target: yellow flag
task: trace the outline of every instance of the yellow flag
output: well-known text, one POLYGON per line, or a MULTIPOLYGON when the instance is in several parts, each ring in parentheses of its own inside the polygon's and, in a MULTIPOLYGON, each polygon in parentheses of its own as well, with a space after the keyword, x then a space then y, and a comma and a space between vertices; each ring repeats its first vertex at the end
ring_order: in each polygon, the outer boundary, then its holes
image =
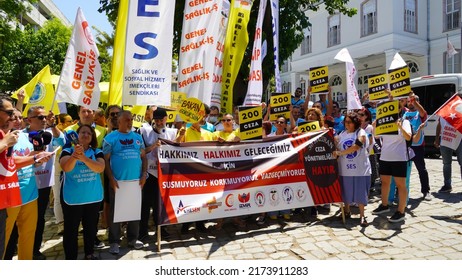
POLYGON ((221 108, 221 113, 232 113, 233 109, 233 87, 241 65, 244 53, 246 49, 249 40, 248 36, 247 27, 249 19, 252 2, 245 0, 232 0, 231 3, 230 10, 227 33, 225 41, 223 60, 223 72, 221 108))
MULTIPOLYGON (((17 99, 17 95, 20 90, 24 90, 25 92, 24 104, 27 104, 23 111, 23 115, 26 116, 28 110, 31 106, 35 106, 39 105, 44 106, 45 112, 51 110, 54 98, 55 92, 52 82, 50 68, 48 64, 30 81, 13 94, 12 97, 17 99)), ((59 114, 59 109, 56 101, 52 110, 54 114, 59 114)))
POLYGON ((128 105, 124 105, 122 109, 127 110, 131 112, 133 117, 133 127, 139 128, 141 126, 144 121, 144 117, 147 109, 147 106, 143 105, 135 106, 128 105))
POLYGON ((126 41, 126 32, 128 13, 128 8, 129 0, 120 0, 119 6, 115 39, 114 45, 114 49, 112 65, 111 70, 111 77, 109 91, 109 105, 115 104, 121 106, 122 104, 123 81, 124 67, 125 41, 126 41))

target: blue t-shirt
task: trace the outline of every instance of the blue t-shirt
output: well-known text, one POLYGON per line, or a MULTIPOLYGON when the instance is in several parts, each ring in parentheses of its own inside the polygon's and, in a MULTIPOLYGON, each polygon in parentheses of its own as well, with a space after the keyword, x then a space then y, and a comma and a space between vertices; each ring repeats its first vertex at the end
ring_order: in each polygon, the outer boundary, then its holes
POLYGON ((368 109, 371 114, 371 120, 372 122, 376 120, 376 111, 377 109, 373 107, 369 107, 368 109))
MULTIPOLYGON (((412 127, 413 135, 417 131, 420 125, 425 121, 426 117, 422 118, 420 116, 419 111, 415 110, 417 111, 406 111, 403 116, 403 118, 409 120, 410 123, 412 127)), ((412 143, 412 146, 419 146, 423 145, 424 141, 424 137, 421 137, 418 143, 412 143)))
POLYGON ((335 131, 335 134, 338 135, 343 131, 345 130, 344 121, 345 116, 343 115, 339 116, 341 117, 335 117, 334 120, 334 125, 333 127, 335 131))
POLYGON ((110 154, 110 162, 113 175, 117 181, 126 180, 139 180, 141 176, 142 166, 142 161, 140 155, 142 148, 144 151, 145 147, 142 136, 132 131, 128 133, 122 133, 118 131, 113 131, 104 138, 103 143, 103 152, 105 155, 110 154))
MULTIPOLYGON (((68 205, 79 205, 99 202, 103 200, 103 188, 100 174, 93 171, 84 163, 78 160, 77 161, 74 168, 70 171, 64 173, 63 198, 68 205)), ((94 160, 98 158, 104 158, 103 152, 99 149, 90 148, 85 151, 85 156, 94 160)), ((74 147, 62 150, 61 157, 72 155, 74 147)))
MULTIPOLYGON (((22 201, 22 206, 37 199, 38 197, 38 192, 35 175, 35 170, 32 164, 22 168, 17 171, 19 181, 21 197, 22 201)), ((34 149, 33 144, 29 140, 28 133, 21 132, 18 138, 18 142, 14 145, 13 150, 13 156, 29 156, 34 149)))

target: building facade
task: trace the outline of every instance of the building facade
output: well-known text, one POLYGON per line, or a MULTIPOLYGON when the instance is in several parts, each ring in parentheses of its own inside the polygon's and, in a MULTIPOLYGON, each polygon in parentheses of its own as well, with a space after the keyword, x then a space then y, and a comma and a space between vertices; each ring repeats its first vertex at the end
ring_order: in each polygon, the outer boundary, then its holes
POLYGON ((33 4, 32 4, 27 1, 23 1, 29 6, 31 10, 26 14, 18 16, 19 23, 23 26, 29 24, 38 28, 43 27, 46 21, 54 17, 58 18, 65 26, 71 26, 73 25, 64 15, 53 2, 52 0, 40 0, 33 4))
POLYGON ((352 17, 340 14, 330 15, 322 8, 317 12, 306 11, 312 26, 304 32, 305 38, 301 45, 282 66, 281 76, 283 91, 293 93, 297 87, 301 87, 305 93, 309 82, 309 69, 313 67, 329 65, 329 83, 332 88, 333 98, 344 105, 346 96, 345 63, 333 59, 342 48, 347 48, 354 62, 358 73, 356 86, 361 97, 367 89, 367 81, 369 77, 386 73, 394 56, 398 52, 408 65, 410 70, 411 78, 432 74, 443 73, 456 73, 461 72, 461 57, 460 53, 461 45, 461 0, 351 0, 347 6, 357 8, 357 14, 352 17), (448 39, 459 53, 451 57, 447 55, 448 45, 448 39))

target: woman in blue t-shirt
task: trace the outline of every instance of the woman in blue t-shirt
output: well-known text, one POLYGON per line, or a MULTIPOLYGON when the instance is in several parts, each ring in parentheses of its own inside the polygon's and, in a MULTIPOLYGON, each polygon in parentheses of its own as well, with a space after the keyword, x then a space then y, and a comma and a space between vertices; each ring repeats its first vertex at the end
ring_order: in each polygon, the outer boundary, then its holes
POLYGON ((77 259, 78 253, 78 233, 80 221, 82 222, 83 228, 85 259, 97 259, 94 255, 94 243, 97 231, 97 226, 101 202, 103 198, 103 190, 100 173, 104 172, 105 164, 103 152, 97 148, 97 140, 95 130, 89 125, 82 125, 77 129, 78 137, 78 142, 73 147, 63 150, 61 155, 60 162, 64 175, 61 197, 64 217, 64 224, 63 245, 66 259, 77 259))

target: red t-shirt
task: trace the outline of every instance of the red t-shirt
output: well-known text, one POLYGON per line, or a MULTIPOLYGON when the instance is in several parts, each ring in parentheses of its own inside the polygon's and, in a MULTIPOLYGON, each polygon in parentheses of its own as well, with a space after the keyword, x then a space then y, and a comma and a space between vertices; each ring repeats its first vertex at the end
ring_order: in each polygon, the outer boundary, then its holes
MULTIPOLYGON (((8 149, 7 149, 0 153, 0 209, 18 206, 22 204, 18 179, 16 170, 16 166, 14 160, 11 156, 7 156, 8 149)), ((1 129, 0 132, 0 140, 4 138, 5 134, 1 129)))

